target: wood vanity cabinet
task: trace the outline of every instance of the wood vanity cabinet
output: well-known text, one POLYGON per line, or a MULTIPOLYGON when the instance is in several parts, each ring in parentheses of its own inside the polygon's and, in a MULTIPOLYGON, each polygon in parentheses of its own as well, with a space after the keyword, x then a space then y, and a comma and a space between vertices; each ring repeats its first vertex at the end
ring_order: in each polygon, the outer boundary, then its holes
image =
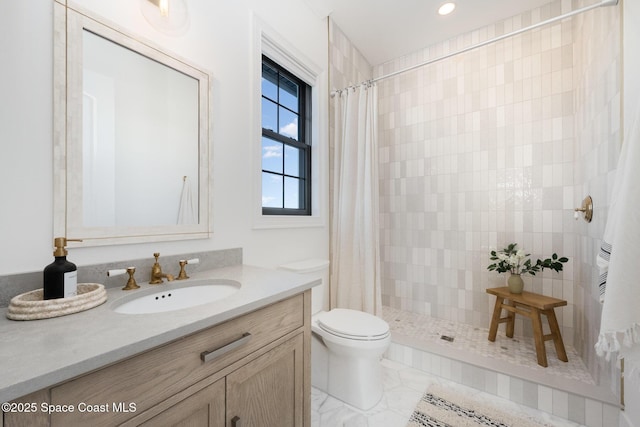
POLYGON ((51 405, 75 405, 74 412, 19 414, 6 413, 3 427, 28 426, 149 426, 291 427, 310 426, 310 292, 307 291, 210 328, 179 339, 117 363, 23 398, 24 402, 37 394, 51 405))

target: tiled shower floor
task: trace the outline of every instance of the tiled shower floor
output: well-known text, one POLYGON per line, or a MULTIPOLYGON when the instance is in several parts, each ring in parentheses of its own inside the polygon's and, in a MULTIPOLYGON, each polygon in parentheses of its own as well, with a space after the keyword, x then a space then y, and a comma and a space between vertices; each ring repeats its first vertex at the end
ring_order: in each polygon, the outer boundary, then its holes
POLYGON ((591 385, 595 384, 582 361, 572 346, 565 345, 569 362, 563 362, 557 359, 552 341, 546 341, 547 357, 549 366, 545 368, 537 364, 536 352, 533 338, 516 336, 512 339, 505 336, 504 326, 500 325, 495 343, 488 341, 488 327, 479 327, 437 319, 428 316, 400 310, 388 307, 383 307, 383 318, 389 323, 394 341, 398 338, 407 342, 413 341, 429 351, 437 353, 459 354, 467 356, 472 355, 475 360, 491 360, 521 368, 526 368, 527 372, 534 375, 538 373, 580 382, 591 385), (441 339, 442 334, 454 338, 453 343, 441 339))

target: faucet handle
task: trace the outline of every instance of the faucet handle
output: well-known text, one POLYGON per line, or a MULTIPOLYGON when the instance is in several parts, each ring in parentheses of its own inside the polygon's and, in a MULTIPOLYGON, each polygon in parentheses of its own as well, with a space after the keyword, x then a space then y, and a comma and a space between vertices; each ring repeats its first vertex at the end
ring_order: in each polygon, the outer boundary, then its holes
POLYGON ((125 286, 121 290, 127 290, 138 289, 140 286, 136 282, 134 276, 136 268, 132 266, 125 269, 115 269, 107 271, 107 276, 114 276, 121 275, 125 273, 129 273, 129 278, 125 286))
POLYGON ((178 275, 177 280, 182 280, 190 278, 188 277, 185 270, 185 265, 190 264, 198 264, 200 259, 196 258, 192 258, 194 259, 184 260, 180 260, 179 263, 180 267, 180 271, 178 275))
POLYGON ((107 271, 107 275, 108 277, 121 275, 126 273, 128 271, 125 269, 113 269, 107 271))

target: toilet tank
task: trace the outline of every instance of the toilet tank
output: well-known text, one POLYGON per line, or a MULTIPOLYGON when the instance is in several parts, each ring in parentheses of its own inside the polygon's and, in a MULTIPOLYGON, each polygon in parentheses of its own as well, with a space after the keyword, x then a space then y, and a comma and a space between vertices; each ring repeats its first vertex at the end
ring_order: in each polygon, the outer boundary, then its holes
POLYGON ((304 275, 311 280, 321 279, 321 284, 312 288, 312 299, 311 303, 312 309, 312 314, 329 309, 329 291, 328 287, 329 281, 329 261, 325 259, 309 259, 285 264, 278 267, 281 269, 304 275))

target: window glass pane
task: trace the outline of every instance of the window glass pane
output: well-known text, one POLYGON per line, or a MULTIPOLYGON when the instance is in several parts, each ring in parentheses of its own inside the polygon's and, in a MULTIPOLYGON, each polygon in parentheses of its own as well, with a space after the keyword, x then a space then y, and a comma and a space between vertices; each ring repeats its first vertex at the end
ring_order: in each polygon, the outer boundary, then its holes
POLYGON ((262 172, 262 206, 264 207, 283 208, 283 202, 282 197, 283 193, 283 177, 280 175, 275 175, 270 173, 262 172))
POLYGON ((280 118, 279 125, 279 129, 278 133, 285 136, 298 140, 298 115, 289 111, 285 108, 279 107, 280 118))
POLYGON ((276 132, 278 131, 277 122, 277 108, 278 108, 276 104, 262 97, 262 127, 276 132))
POLYGON ((305 142, 304 128, 310 125, 310 112, 306 110, 306 99, 310 87, 278 65, 263 57, 261 86, 262 94, 262 123, 263 133, 261 142, 262 190, 262 206, 267 211, 262 214, 293 215, 301 214, 310 215, 310 208, 307 204, 309 181, 306 176, 308 166, 307 164, 310 147, 298 147, 296 141, 305 142))
POLYGON ((300 169, 302 159, 301 156, 301 150, 295 147, 285 145, 284 160, 284 174, 300 177, 300 169))
POLYGON ((297 84, 283 75, 280 75, 279 99, 279 103, 284 106, 295 112, 298 112, 298 93, 299 89, 297 84))
POLYGON ((282 174, 283 172, 283 144, 265 137, 262 137, 262 169, 268 171, 274 172, 282 174))
POLYGON ((267 64, 263 62, 262 67, 262 95, 269 98, 274 101, 278 101, 277 94, 277 80, 278 72, 273 68, 267 64))
POLYGON ((285 177, 285 194, 284 207, 291 209, 302 209, 300 197, 300 180, 296 178, 285 177))

